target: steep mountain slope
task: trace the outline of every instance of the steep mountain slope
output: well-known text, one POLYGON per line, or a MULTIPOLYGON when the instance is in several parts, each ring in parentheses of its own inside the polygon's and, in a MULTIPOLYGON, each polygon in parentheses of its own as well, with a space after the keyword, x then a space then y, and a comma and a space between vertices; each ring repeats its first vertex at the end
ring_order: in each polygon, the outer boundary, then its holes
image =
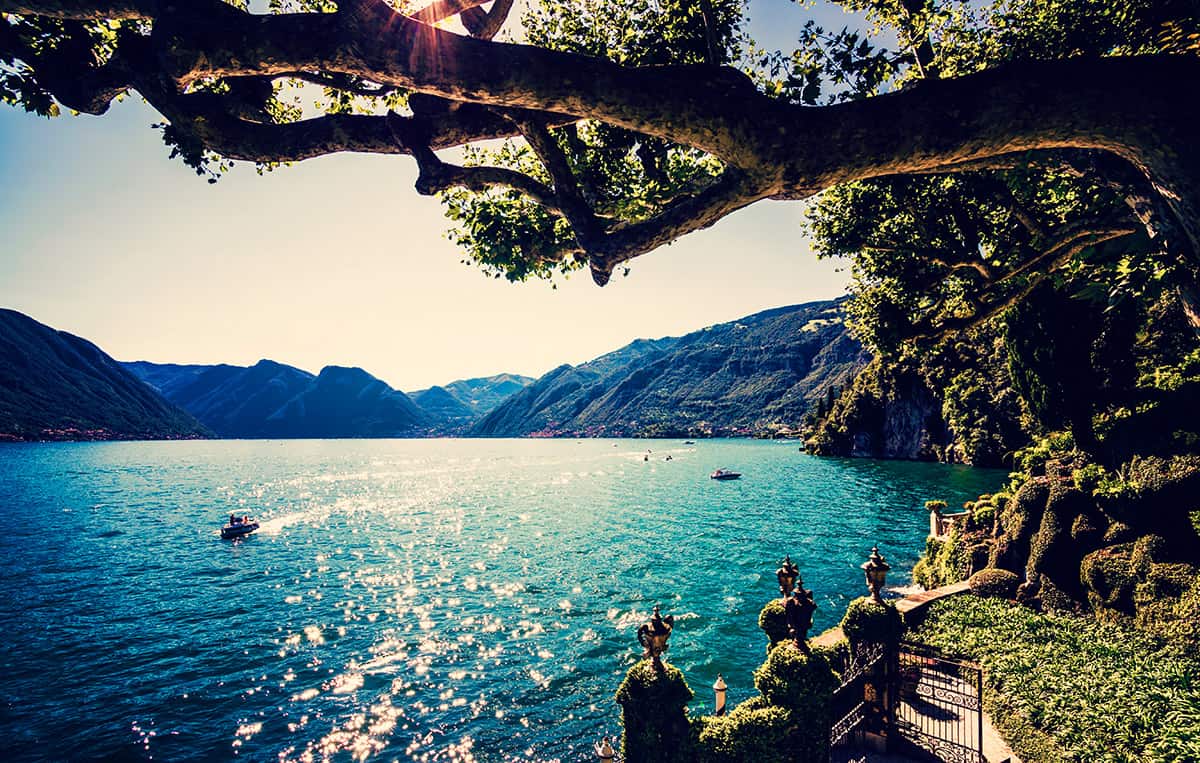
POLYGON ((0 439, 155 439, 201 437, 210 433, 192 416, 161 397, 94 344, 65 332, 57 331, 13 310, 0 309, 0 439))
POLYGON ((744 434, 798 426, 806 411, 833 386, 843 386, 868 358, 845 330, 838 302, 820 302, 765 311, 730 323, 717 325, 677 338, 638 341, 580 366, 560 366, 512 397, 473 427, 470 433, 483 436, 562 435, 699 435, 744 434))
POLYGON ((430 418, 405 395, 359 368, 325 367, 319 376, 269 360, 261 360, 252 367, 157 364, 140 361, 125 365, 175 403, 186 409, 222 437, 376 437, 403 434, 423 434, 430 418))
POLYGON ((266 426, 270 436, 283 437, 383 437, 422 433, 429 423, 428 417, 404 394, 359 368, 327 366, 305 390, 290 400, 267 419, 266 426))

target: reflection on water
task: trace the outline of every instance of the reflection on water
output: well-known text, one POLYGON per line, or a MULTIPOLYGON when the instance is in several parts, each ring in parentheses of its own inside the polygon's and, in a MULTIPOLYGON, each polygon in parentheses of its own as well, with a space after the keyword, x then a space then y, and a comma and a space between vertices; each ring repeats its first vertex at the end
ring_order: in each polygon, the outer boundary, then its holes
MULTIPOLYGON (((773 569, 787 551, 818 598, 817 630, 833 625, 862 586, 858 565, 876 541, 898 572, 912 567, 927 528, 923 500, 938 497, 954 503, 999 486, 1003 473, 925 464, 815 459, 798 454, 794 443, 703 441, 692 447, 669 441, 493 441, 428 440, 0 445, 0 495, 7 496, 11 526, 0 542, 0 621, 11 645, 0 657, 0 730, 16 758, 73 758, 305 760, 395 758, 426 760, 580 759, 599 735, 618 731, 613 692, 639 650, 633 633, 657 602, 677 617, 669 656, 698 688, 725 674, 732 702, 754 693, 750 672, 764 656, 756 612, 775 591, 773 569), (263 527, 243 542, 219 541, 217 529, 229 513, 257 515, 263 527), (706 478, 717 467, 736 468, 747 476, 734 483, 706 478)), ((712 700, 701 689, 694 704, 699 712, 712 700)))

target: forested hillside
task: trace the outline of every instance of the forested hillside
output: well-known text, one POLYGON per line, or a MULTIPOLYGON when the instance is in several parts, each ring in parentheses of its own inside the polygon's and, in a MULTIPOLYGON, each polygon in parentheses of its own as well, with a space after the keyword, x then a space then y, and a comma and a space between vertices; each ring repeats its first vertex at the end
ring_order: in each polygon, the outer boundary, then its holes
POLYGON ((843 388, 867 359, 858 343, 846 333, 840 302, 819 302, 770 310, 673 339, 641 340, 577 367, 563 366, 543 376, 488 415, 471 430, 473 434, 491 436, 697 436, 790 433, 798 431, 806 413, 833 390, 843 388))
POLYGON ((50 328, 18 312, 0 308, 0 439, 37 440, 122 439, 164 439, 202 437, 211 434, 192 416, 162 398, 95 345, 76 336, 50 328))

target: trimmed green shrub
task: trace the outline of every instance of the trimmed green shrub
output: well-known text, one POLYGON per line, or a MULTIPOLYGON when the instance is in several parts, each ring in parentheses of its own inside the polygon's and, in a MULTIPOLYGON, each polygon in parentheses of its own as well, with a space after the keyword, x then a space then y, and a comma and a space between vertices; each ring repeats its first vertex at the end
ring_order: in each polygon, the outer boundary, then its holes
MULTIPOLYGON (((832 721, 830 706, 833 693, 840 682, 831 665, 831 651, 817 649, 808 655, 791 641, 784 641, 771 650, 766 661, 754 672, 754 682, 765 703, 785 709, 794 721, 786 726, 783 738, 779 740, 780 760, 817 763, 827 760, 829 755, 828 738, 832 721)), ((757 708, 754 713, 757 723, 774 730, 780 716, 757 708)), ((735 760, 760 760, 756 757, 742 757, 735 760)))
POLYGON ((615 697, 622 710, 623 735, 622 740, 622 753, 626 763, 682 763, 693 760, 686 706, 694 695, 679 669, 664 662, 662 670, 656 669, 650 659, 643 659, 630 668, 615 697))
POLYGON ((894 605, 886 602, 881 605, 866 597, 860 597, 851 602, 841 622, 841 626, 845 635, 852 645, 874 643, 897 644, 903 636, 905 628, 903 619, 894 605))
POLYGON ((1133 559, 1133 545, 1127 543, 1103 548, 1086 555, 1081 564, 1081 581, 1087 591, 1089 603, 1098 615, 1103 610, 1112 610, 1129 615, 1133 614, 1133 592, 1138 579, 1133 559))
POLYGON ((788 763, 793 759, 786 753, 784 741, 793 725, 793 714, 785 708, 770 704, 760 696, 736 706, 725 716, 705 716, 693 722, 697 760, 706 763, 739 763, 743 761, 761 761, 765 763, 788 763))
POLYGON ((933 512, 934 510, 943 511, 947 508, 948 505, 946 501, 940 500, 929 500, 925 502, 926 512, 933 512))
POLYGON ((829 698, 839 682, 831 667, 828 653, 817 651, 807 654, 792 642, 786 641, 771 650, 765 663, 754 671, 755 686, 769 703, 800 712, 801 717, 808 717, 826 706, 829 698))
POLYGON ((1011 599, 1015 596, 1016 590, 1021 581, 1018 575, 1008 570, 990 568, 986 568, 975 573, 969 578, 968 583, 971 592, 978 596, 1011 599))
POLYGON ((765 605, 760 612, 758 620, 759 627, 763 630, 768 639, 768 651, 778 643, 788 638, 789 632, 787 623, 785 606, 781 598, 774 598, 765 605))

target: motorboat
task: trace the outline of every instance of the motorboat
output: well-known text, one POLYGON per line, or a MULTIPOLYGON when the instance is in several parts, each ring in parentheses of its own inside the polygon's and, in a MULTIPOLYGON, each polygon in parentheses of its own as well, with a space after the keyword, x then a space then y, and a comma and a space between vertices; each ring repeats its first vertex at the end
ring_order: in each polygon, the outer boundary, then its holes
POLYGON ((710 479, 723 480, 729 480, 738 479, 743 475, 740 473, 724 469, 718 469, 710 475, 710 479))
POLYGON ((685 445, 695 445, 695 442, 693 441, 688 440, 683 443, 685 445))
POLYGON ((229 523, 222 527, 221 532, 222 539, 233 539, 243 537, 257 530, 260 526, 258 522, 249 516, 238 517, 230 514, 229 523))

